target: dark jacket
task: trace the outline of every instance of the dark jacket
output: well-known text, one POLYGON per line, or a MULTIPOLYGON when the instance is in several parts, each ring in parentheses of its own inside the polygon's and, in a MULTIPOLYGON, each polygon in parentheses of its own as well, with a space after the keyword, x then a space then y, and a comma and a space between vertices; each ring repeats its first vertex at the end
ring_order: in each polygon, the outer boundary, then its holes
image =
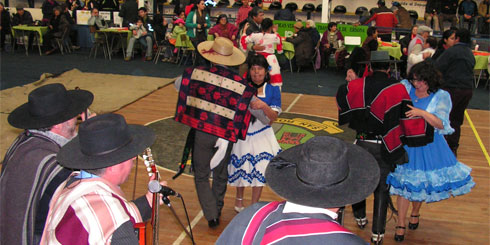
POLYGON ((280 10, 275 13, 274 16, 274 20, 292 21, 295 21, 296 19, 295 15, 289 9, 285 8, 285 9, 280 10))
POLYGON ((471 13, 471 17, 472 15, 473 17, 478 15, 478 7, 475 1, 471 0, 472 1, 463 0, 459 5, 458 9, 458 13, 459 15, 463 15, 466 13, 471 13), (465 3, 465 2, 469 2, 470 3, 465 3))
POLYGON ((160 43, 161 42, 165 40, 165 36, 167 32, 168 24, 167 25, 163 25, 163 16, 161 15, 157 15, 154 19, 153 28, 156 37, 156 41, 160 43))
POLYGON ((255 23, 251 17, 250 16, 247 20, 249 24, 249 26, 246 32, 247 35, 249 35, 253 33, 256 33, 261 31, 261 27, 255 23))
POLYGON ((61 167, 56 161, 56 154, 60 148, 59 143, 44 135, 28 132, 23 132, 16 140, 9 149, 3 161, 2 172, 0 178, 0 195, 4 198, 0 198, 0 237, 0 244, 22 244, 24 239, 26 244, 36 244, 34 235, 36 229, 39 236, 42 232, 49 207, 49 202, 58 185, 67 178, 71 171, 61 167), (35 223, 39 224, 35 228, 35 223), (22 231, 26 231, 24 235, 22 231))
POLYGON ((297 36, 292 38, 290 37, 286 39, 289 42, 293 43, 295 50, 295 54, 296 62, 297 66, 305 66, 310 65, 314 54, 314 47, 312 43, 311 37, 308 31, 303 27, 298 31, 297 36))
POLYGON ((448 14, 455 15, 458 9, 458 0, 443 0, 441 4, 441 13, 446 14, 448 14))
POLYGON ((432 13, 440 13, 441 7, 441 1, 439 0, 427 0, 426 4, 425 13, 431 14, 432 13))
POLYGON ((11 23, 10 16, 9 12, 5 9, 1 12, 0 20, 0 24, 2 27, 2 32, 9 32, 10 30, 11 23))
POLYGON ((313 47, 317 47, 316 46, 318 43, 320 39, 320 35, 317 29, 315 28, 309 27, 311 28, 305 28, 309 34, 310 35, 313 47))
POLYGON ((54 7, 59 6, 59 4, 54 0, 51 2, 48 0, 47 0, 43 2, 42 9, 43 17, 43 21, 47 22, 51 19, 54 14, 53 11, 54 7))
POLYGON ((130 22, 131 23, 136 23, 136 22, 138 18, 138 3, 134 0, 126 0, 126 1, 121 7, 121 9, 119 13, 119 16, 123 18, 123 20, 122 24, 124 27, 128 27, 130 22))
POLYGON ((57 19, 54 15, 48 24, 54 27, 49 31, 52 32, 53 32, 55 37, 61 37, 63 34, 68 28, 68 32, 69 30, 71 25, 69 21, 66 16, 66 15, 62 14, 61 13, 57 19))
POLYGON ((444 51, 435 62, 435 65, 443 75, 443 81, 442 88, 462 88, 469 89, 473 88, 474 84, 474 73, 475 59, 473 54, 468 44, 459 43, 444 51))
POLYGON ((371 51, 376 51, 378 48, 378 43, 376 38, 375 40, 372 36, 368 36, 364 42, 363 41, 362 47, 366 53, 367 59, 368 60, 370 60, 370 57, 371 51))
POLYGON ((20 25, 28 25, 33 23, 34 22, 32 17, 31 13, 25 10, 24 9, 24 13, 21 17, 18 13, 14 14, 12 24, 13 26, 20 25))

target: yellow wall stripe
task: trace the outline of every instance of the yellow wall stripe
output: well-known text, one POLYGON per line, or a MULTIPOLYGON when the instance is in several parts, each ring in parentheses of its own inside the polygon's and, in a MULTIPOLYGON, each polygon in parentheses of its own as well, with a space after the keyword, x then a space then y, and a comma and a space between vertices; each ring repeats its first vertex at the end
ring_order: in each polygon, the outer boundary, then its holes
POLYGON ((465 110, 465 114, 466 118, 468 121, 478 142, 481 148, 488 163, 490 166, 490 158, 488 152, 487 152, 485 147, 481 140, 477 131, 473 124, 471 119, 470 118, 469 113, 468 115, 467 110, 465 110))

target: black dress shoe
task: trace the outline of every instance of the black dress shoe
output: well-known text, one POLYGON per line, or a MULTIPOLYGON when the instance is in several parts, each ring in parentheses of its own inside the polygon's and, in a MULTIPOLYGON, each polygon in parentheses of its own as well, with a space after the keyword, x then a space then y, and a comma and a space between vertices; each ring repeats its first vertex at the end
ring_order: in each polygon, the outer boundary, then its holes
MULTIPOLYGON (((394 238, 394 240, 398 242, 402 242, 404 239, 404 233, 403 235, 399 235, 395 233, 394 238)), ((405 231, 406 228, 402 226, 396 226, 395 229, 403 229, 405 231)))
MULTIPOLYGON (((418 228, 419 224, 419 220, 418 219, 417 223, 410 223, 409 221, 408 228, 412 230, 416 230, 418 228)), ((419 215, 411 215, 411 217, 415 218, 419 218, 421 216, 419 215)))
POLYGON ((219 224, 219 219, 215 218, 217 219, 213 219, 209 221, 208 220, 208 225, 210 228, 214 228, 218 226, 219 224))

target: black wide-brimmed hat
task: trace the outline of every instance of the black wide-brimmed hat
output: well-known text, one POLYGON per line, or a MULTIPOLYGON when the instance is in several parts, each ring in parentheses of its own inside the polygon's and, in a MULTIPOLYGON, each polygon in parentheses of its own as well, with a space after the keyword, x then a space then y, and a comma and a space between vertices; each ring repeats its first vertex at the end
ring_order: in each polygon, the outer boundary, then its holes
POLYGON ((73 169, 80 169, 87 170, 104 168, 118 164, 134 157, 141 153, 148 147, 152 145, 155 139, 155 134, 152 129, 139 125, 128 125, 123 116, 116 114, 103 114, 90 119, 80 124, 78 135, 73 139, 61 148, 57 156, 57 160, 62 166, 73 169))
POLYGON ((327 136, 317 136, 302 144, 283 151, 271 161, 266 169, 265 176, 268 184, 275 193, 293 203, 314 207, 327 208, 334 208, 356 203, 363 200, 373 192, 378 184, 380 173, 378 165, 374 157, 365 150, 356 145, 346 143, 339 139, 327 136))
POLYGON ((14 127, 24 129, 32 129, 47 128, 66 121, 75 117, 87 109, 93 101, 94 96, 91 92, 84 90, 67 90, 62 84, 57 83, 53 84, 50 84, 37 88, 28 94, 28 102, 20 106, 10 113, 8 117, 8 122, 14 127))

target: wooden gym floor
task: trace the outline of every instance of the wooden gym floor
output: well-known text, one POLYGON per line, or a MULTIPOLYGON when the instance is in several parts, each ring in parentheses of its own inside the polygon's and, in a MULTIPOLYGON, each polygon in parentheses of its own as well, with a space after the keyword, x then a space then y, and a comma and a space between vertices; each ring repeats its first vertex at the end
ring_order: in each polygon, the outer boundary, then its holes
MULTIPOLYGON (((473 169, 472 176, 477 184, 469 194, 427 205, 423 204, 421 211, 420 225, 416 231, 406 230, 404 244, 490 244, 490 217, 489 213, 490 203, 490 171, 490 159, 488 155, 490 148, 490 111, 468 110, 462 130, 458 159, 473 169)), ((162 178, 168 182, 168 186, 181 193, 184 198, 193 228, 193 232, 196 244, 214 244, 222 231, 236 214, 233 208, 235 195, 235 188, 229 186, 225 199, 225 204, 220 221, 220 226, 216 229, 209 229, 203 215, 197 197, 192 177, 184 175, 175 180, 170 179, 174 173, 160 167, 162 178)), ((141 124, 146 124, 156 120, 174 115, 177 97, 177 93, 173 85, 169 85, 115 112, 125 116, 128 123, 141 124)), ((337 118, 337 108, 334 98, 299 94, 283 93, 282 98, 283 111, 306 114, 324 117, 337 118)), ((159 244, 191 244, 191 240, 187 237, 168 207, 160 206, 160 217, 159 244)), ((147 191, 148 176, 142 162, 137 164, 138 172, 135 184, 134 169, 129 179, 122 187, 129 200, 135 192, 138 197, 147 191)), ((355 224, 350 206, 346 208, 345 226, 368 242, 371 232, 372 208, 372 196, 369 196, 367 209, 369 224, 364 230, 360 230, 355 224)), ((392 217, 389 210, 384 244, 395 244, 393 238, 396 217, 392 217)), ((171 197, 171 203, 182 222, 187 223, 181 201, 176 198, 171 197)), ((265 186, 261 199, 263 201, 282 200, 265 186)), ((250 191, 247 187, 244 199, 246 205, 250 204, 250 191)))

